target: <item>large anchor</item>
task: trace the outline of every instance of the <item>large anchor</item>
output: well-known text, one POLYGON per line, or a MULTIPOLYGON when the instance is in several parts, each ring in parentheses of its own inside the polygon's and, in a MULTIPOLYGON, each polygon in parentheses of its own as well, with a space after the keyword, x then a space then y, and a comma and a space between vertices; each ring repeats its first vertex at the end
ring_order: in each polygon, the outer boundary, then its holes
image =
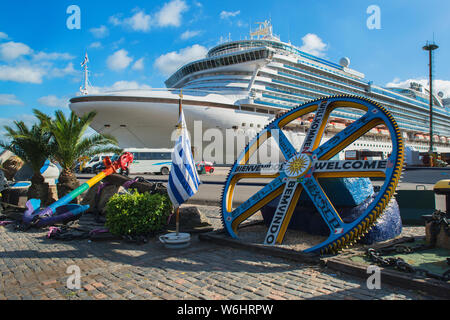
POLYGON ((89 207, 88 205, 68 204, 74 199, 106 177, 114 173, 119 169, 126 170, 133 161, 133 154, 126 152, 119 157, 116 161, 112 162, 109 157, 105 157, 104 162, 106 168, 101 172, 83 184, 79 187, 63 197, 46 208, 42 209, 40 207, 41 202, 40 199, 29 199, 26 204, 27 209, 23 216, 23 223, 29 226, 42 227, 54 224, 55 223, 65 223, 72 220, 78 219, 82 213, 86 211, 89 207))

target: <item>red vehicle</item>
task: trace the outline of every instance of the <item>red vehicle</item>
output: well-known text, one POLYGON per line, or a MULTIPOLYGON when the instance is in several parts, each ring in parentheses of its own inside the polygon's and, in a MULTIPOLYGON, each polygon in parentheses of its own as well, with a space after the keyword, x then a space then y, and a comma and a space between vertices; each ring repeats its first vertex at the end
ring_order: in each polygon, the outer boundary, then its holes
POLYGON ((202 162, 197 162, 196 165, 198 173, 202 174, 205 173, 212 173, 214 172, 214 168, 213 163, 205 161, 200 161, 202 162))

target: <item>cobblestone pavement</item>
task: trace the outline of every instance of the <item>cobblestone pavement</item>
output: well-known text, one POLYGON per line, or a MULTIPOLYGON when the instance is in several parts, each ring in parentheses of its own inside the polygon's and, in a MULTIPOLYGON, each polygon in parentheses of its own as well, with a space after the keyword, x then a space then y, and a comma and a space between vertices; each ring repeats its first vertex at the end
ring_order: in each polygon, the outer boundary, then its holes
POLYGON ((12 227, 0 227, 0 299, 259 299, 433 299, 419 292, 402 290, 386 285, 379 290, 367 290, 365 281, 318 267, 253 253, 243 250, 229 248, 199 241, 194 234, 190 248, 178 250, 167 250, 155 238, 143 245, 131 244, 119 241, 93 242, 86 240, 75 240, 65 242, 47 239, 45 231, 15 232, 12 227), (68 273, 67 268, 72 265, 77 265, 81 271, 81 289, 71 290, 67 288, 68 273))

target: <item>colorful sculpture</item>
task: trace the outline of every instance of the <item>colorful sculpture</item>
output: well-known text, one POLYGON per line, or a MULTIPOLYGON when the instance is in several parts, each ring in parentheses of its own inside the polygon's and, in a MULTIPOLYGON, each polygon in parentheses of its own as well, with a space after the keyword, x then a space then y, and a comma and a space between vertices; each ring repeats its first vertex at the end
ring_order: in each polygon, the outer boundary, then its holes
POLYGON ((126 170, 133 161, 133 154, 126 152, 118 160, 111 162, 110 157, 105 157, 104 162, 106 167, 107 168, 77 188, 51 205, 44 209, 40 209, 40 199, 29 199, 26 204, 27 209, 24 214, 23 219, 23 224, 38 227, 48 226, 57 223, 65 223, 80 218, 78 217, 90 207, 88 205, 68 204, 74 199, 81 194, 109 175, 113 174, 119 169, 126 170))

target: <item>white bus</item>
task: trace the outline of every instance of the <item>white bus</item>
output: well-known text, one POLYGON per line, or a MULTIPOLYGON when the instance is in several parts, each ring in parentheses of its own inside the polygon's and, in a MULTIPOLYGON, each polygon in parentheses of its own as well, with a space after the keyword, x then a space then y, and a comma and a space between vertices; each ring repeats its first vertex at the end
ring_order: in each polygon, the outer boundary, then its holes
POLYGON ((133 154, 134 158, 132 163, 128 168, 127 172, 121 172, 126 175, 131 174, 157 173, 159 174, 168 175, 170 171, 172 161, 171 160, 171 156, 173 149, 160 149, 138 148, 131 148, 127 149, 124 149, 125 152, 129 152, 133 154))

